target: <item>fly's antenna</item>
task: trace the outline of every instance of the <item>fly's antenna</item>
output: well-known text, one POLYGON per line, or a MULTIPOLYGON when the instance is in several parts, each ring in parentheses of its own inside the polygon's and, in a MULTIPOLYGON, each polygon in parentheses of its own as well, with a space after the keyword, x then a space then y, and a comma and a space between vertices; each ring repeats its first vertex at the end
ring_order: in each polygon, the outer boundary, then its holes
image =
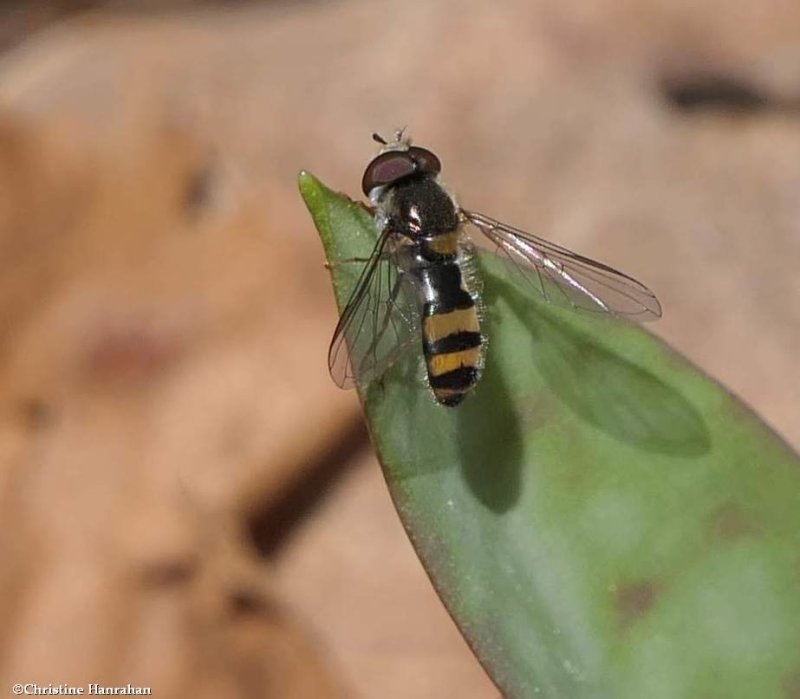
POLYGON ((382 145, 381 153, 390 150, 395 150, 404 151, 409 148, 411 141, 404 136, 406 129, 405 125, 404 127, 393 130, 394 137, 392 141, 387 141, 384 137, 377 133, 373 133, 372 136, 373 140, 382 145))

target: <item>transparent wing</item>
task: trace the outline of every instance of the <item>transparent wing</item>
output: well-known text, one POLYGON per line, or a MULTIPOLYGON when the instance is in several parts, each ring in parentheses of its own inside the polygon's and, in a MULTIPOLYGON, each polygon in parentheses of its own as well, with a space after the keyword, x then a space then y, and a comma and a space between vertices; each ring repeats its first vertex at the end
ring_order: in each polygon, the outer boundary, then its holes
POLYGON ((464 217, 490 239, 510 263, 513 269, 531 286, 549 302, 561 306, 590 312, 624 316, 640 322, 654 320, 662 316, 661 306, 654 293, 639 281, 600 262, 591 259, 479 213, 463 211, 464 217))
POLYGON ((408 281, 389 257, 386 250, 388 231, 379 240, 363 270, 335 330, 329 350, 329 370, 334 381, 342 388, 352 388, 357 383, 365 384, 381 375, 406 351, 416 342, 420 342, 419 323, 414 306, 413 291, 408 281))

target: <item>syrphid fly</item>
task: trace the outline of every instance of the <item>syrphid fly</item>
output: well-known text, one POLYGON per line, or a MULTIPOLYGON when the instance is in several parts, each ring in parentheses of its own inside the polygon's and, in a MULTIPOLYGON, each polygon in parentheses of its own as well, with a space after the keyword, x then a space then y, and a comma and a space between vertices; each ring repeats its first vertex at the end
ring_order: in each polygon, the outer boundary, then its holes
POLYGON ((610 267, 487 216, 461 208, 440 180, 441 162, 432 151, 411 144, 400 129, 390 143, 374 133, 381 150, 365 168, 361 188, 370 201, 379 236, 336 327, 329 351, 329 369, 338 386, 347 387, 377 379, 407 350, 421 343, 429 385, 438 404, 456 407, 469 395, 480 379, 487 342, 482 327, 480 284, 473 264, 474 248, 466 229, 470 226, 487 237, 509 264, 511 272, 523 275, 530 291, 555 304, 589 312, 627 317, 643 322, 661 317, 661 307, 654 293, 638 281, 610 267))

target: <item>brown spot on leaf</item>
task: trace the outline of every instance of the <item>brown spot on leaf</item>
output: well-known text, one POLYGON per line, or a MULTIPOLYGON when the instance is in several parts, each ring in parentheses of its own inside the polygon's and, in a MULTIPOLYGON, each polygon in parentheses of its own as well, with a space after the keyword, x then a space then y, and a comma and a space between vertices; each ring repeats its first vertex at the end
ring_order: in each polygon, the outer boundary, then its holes
POLYGON ((800 668, 797 668, 788 674, 784 680, 783 685, 785 699, 800 699, 800 668))
POLYGON ((661 592, 661 584, 649 581, 636 582, 618 586, 615 603, 622 627, 627 628, 649 612, 656 602, 661 592))
POLYGON ((711 535, 714 540, 726 542, 736 541, 748 536, 758 534, 758 526, 754 519, 740 507, 732 503, 728 503, 717 510, 711 521, 711 535))

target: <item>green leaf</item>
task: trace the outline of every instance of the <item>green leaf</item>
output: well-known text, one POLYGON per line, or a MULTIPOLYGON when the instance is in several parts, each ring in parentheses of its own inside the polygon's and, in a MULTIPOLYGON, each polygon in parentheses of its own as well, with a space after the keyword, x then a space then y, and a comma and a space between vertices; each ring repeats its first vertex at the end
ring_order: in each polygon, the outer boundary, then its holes
MULTIPOLYGON (((507 697, 621 699, 790 699, 800 697, 800 459, 736 398, 640 327, 611 320, 595 320, 557 309, 526 292, 491 253, 479 254, 489 342, 486 369, 474 395, 454 410, 436 405, 422 380, 420 353, 414 352, 361 393, 368 423, 396 508, 435 587, 483 665, 507 697)), ((329 261, 368 255, 377 236, 369 213, 361 206, 331 192, 310 174, 300 173, 300 189, 321 236, 329 261)), ((352 289, 360 266, 344 264, 333 267, 334 290, 341 309, 352 289)))

